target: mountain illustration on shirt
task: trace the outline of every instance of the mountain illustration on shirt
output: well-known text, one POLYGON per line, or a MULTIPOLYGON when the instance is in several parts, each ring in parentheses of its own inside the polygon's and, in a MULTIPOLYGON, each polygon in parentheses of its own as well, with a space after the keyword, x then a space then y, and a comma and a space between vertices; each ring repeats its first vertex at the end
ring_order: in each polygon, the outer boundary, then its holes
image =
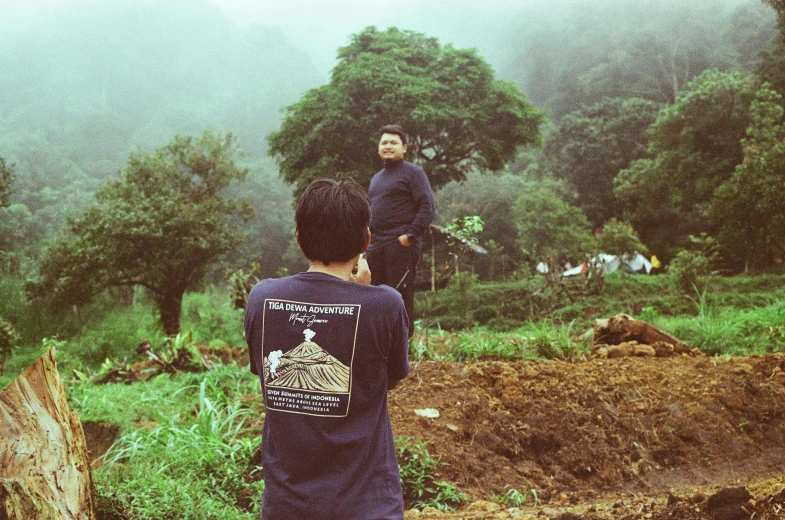
POLYGON ((306 340, 293 349, 285 353, 280 350, 271 352, 264 360, 264 383, 272 386, 315 391, 349 393, 350 368, 344 364, 311 340, 315 334, 311 329, 305 329, 304 334, 306 340))

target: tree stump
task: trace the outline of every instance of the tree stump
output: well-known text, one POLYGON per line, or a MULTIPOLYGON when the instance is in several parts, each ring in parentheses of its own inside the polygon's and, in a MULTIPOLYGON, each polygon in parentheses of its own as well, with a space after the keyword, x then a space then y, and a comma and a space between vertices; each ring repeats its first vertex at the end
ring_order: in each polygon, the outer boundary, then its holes
POLYGON ((30 519, 43 520, 96 520, 95 492, 84 434, 78 414, 70 411, 56 366, 55 350, 53 347, 0 393, 0 520, 30 519))

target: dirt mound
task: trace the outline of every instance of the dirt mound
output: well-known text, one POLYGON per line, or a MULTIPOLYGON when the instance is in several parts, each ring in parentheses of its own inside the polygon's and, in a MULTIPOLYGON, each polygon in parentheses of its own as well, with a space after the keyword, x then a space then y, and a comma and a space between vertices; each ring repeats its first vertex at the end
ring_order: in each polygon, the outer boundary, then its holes
POLYGON ((421 362, 388 398, 395 436, 410 436, 429 442, 428 451, 448 464, 438 477, 454 483, 475 502, 453 518, 502 518, 513 513, 488 500, 512 487, 520 491, 536 490, 539 503, 533 514, 554 518, 567 513, 575 518, 627 518, 722 519, 755 512, 755 518, 785 518, 779 510, 785 482, 772 479, 781 475, 785 462, 785 354, 726 359, 688 356, 597 359, 576 363, 540 361, 459 363, 421 362), (707 499, 725 488, 741 488, 753 495, 749 501, 716 506, 707 499), (414 412, 423 409, 438 409, 438 418, 427 418, 414 412))

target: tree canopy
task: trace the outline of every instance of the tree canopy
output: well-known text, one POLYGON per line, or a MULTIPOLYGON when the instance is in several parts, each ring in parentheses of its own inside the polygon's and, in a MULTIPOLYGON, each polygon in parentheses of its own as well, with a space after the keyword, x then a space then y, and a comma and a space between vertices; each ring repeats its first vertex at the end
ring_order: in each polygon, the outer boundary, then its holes
POLYGON ((518 233, 518 244, 524 254, 533 263, 540 261, 553 264, 565 255, 569 258, 582 260, 584 255, 595 250, 595 240, 591 232, 591 226, 586 217, 580 209, 562 200, 553 188, 545 184, 541 184, 529 192, 523 194, 517 199, 513 208, 513 213, 518 233))
POLYGON ((577 204, 595 226, 600 226, 610 218, 619 214, 613 191, 613 181, 620 170, 629 166, 630 162, 646 156, 648 140, 645 132, 657 117, 659 106, 654 102, 637 98, 610 98, 569 114, 561 119, 554 134, 547 139, 540 165, 542 169, 568 182, 578 193, 577 204))
POLYGON ((741 163, 743 155, 740 142, 750 121, 749 107, 755 93, 755 86, 744 73, 707 70, 685 86, 674 103, 663 108, 656 121, 649 129, 651 158, 643 158, 632 162, 629 168, 621 171, 615 180, 615 193, 622 206, 624 216, 641 234, 642 240, 657 254, 664 254, 667 249, 683 244, 687 236, 711 231, 711 222, 706 211, 717 187, 731 177, 737 164, 741 163))
POLYGON ((81 304, 91 300, 92 296, 111 286, 144 286, 157 304, 164 330, 168 335, 179 332, 182 297, 185 291, 194 288, 202 279, 209 264, 238 243, 241 234, 228 223, 232 216, 248 214, 243 202, 222 197, 222 192, 231 181, 244 179, 248 172, 235 164, 236 145, 233 136, 206 133, 199 139, 178 136, 154 153, 132 153, 128 164, 117 179, 107 181, 95 194, 96 202, 81 217, 69 219, 68 226, 72 234, 57 241, 46 251, 39 264, 39 278, 29 286, 34 296, 50 298, 61 304, 81 304))
POLYGON ((782 188, 785 183, 785 127, 784 110, 779 104, 782 96, 773 91, 763 88, 758 91, 750 109, 752 121, 744 141, 744 161, 736 167, 732 177, 720 187, 710 209, 710 214, 717 224, 719 244, 726 261, 735 262, 737 267, 749 267, 757 269, 766 269, 775 261, 785 257, 785 198, 782 193, 782 188))
POLYGON ((409 135, 407 158, 423 167, 433 187, 437 188, 454 179, 461 180, 472 170, 498 170, 513 158, 518 146, 539 143, 539 128, 543 116, 513 83, 496 80, 490 66, 473 50, 456 49, 449 45, 441 46, 437 40, 416 32, 391 28, 383 32, 370 27, 352 37, 349 45, 338 50, 338 61, 329 83, 307 92, 300 101, 288 107, 280 129, 269 136, 270 154, 278 160, 282 176, 288 181, 301 187, 317 177, 351 176, 367 187, 372 176, 381 166, 376 150, 379 129, 385 124, 400 124, 409 135))

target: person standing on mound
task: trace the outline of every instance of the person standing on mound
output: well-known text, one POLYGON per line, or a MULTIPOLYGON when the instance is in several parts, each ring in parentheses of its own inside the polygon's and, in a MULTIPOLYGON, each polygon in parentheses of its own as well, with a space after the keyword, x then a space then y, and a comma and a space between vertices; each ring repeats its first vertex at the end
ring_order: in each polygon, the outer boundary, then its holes
POLYGON ((250 291, 245 317, 245 334, 249 350, 251 371, 259 376, 265 405, 265 417, 262 438, 262 463, 264 470, 263 520, 403 520, 403 497, 387 403, 387 391, 408 375, 408 319, 401 295, 389 286, 372 286, 367 262, 361 256, 372 238, 369 230, 370 208, 365 191, 352 180, 319 179, 311 183, 298 201, 295 218, 297 242, 310 263, 308 271, 284 278, 262 280, 250 291))
POLYGON ((401 127, 394 125, 386 125, 380 130, 378 152, 384 163, 384 168, 372 177, 368 192, 372 214, 370 228, 372 237, 367 256, 373 285, 389 285, 401 293, 407 312, 409 337, 413 335, 414 296, 416 267, 422 249, 422 236, 429 227, 434 217, 434 198, 428 178, 422 169, 403 159, 407 149, 406 135, 401 127))

